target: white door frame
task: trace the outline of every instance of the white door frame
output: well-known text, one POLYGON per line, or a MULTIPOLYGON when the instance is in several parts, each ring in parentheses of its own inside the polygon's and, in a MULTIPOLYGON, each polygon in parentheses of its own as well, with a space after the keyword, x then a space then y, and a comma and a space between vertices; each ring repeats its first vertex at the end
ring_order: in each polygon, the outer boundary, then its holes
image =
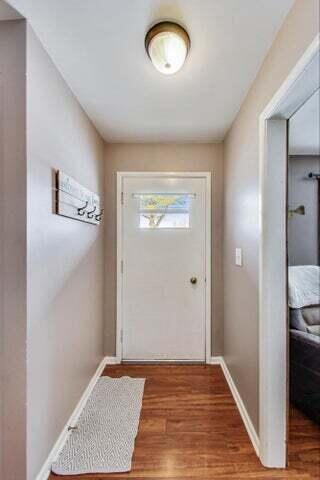
POLYGON ((287 285, 286 234, 287 216, 286 210, 287 198, 287 121, 308 99, 319 87, 319 36, 318 34, 260 116, 260 264, 259 293, 259 377, 260 457, 262 464, 268 467, 284 468, 287 462, 288 400, 288 366, 287 285))
POLYGON ((122 270, 123 246, 123 231, 122 196, 123 179, 127 177, 162 178, 178 177, 179 178, 204 178, 206 182, 205 207, 205 275, 206 279, 205 296, 205 353, 206 363, 210 363, 211 355, 211 257, 211 253, 212 249, 211 244, 211 172, 147 172, 117 172, 117 290, 116 343, 116 353, 117 361, 121 362, 123 356, 122 349, 123 307, 122 309, 123 295, 122 270))

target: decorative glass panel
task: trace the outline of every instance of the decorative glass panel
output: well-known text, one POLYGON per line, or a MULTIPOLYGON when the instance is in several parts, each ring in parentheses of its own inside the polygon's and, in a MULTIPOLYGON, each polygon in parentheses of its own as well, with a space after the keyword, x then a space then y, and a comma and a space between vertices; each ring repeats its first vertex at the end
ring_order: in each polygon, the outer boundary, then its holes
POLYGON ((139 198, 139 227, 148 229, 175 228, 189 228, 190 224, 190 202, 193 195, 187 194, 159 193, 155 193, 153 194, 138 194, 134 196, 139 198))

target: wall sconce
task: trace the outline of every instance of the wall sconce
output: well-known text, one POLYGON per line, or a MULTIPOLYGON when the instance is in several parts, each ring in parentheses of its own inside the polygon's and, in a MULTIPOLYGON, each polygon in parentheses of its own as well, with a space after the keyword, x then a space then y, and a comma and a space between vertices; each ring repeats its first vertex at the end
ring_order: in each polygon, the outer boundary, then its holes
POLYGON ((289 209, 288 212, 288 218, 291 219, 295 214, 300 215, 305 215, 305 206, 303 205, 301 205, 295 209, 289 209))

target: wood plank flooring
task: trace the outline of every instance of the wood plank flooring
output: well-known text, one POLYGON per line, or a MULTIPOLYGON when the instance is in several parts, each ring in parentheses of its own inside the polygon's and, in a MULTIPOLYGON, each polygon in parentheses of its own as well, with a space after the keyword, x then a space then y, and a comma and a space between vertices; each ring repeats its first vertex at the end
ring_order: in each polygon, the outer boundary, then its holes
POLYGON ((219 366, 184 365, 120 365, 107 367, 103 373, 112 377, 127 375, 134 377, 146 377, 146 383, 139 431, 136 441, 132 472, 124 474, 63 476, 50 475, 50 480, 99 480, 103 479, 118 480, 166 480, 241 480, 246 479, 273 480, 320 480, 320 429, 295 409, 291 409, 289 459, 289 468, 285 470, 272 470, 263 468, 256 456, 221 369, 219 366))

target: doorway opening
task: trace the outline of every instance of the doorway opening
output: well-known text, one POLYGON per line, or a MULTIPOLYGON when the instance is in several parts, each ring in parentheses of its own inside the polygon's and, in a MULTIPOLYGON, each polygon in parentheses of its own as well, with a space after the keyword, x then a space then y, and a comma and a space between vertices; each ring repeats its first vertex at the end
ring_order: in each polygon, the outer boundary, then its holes
MULTIPOLYGON (((288 283, 289 371, 289 425, 288 448, 288 464, 291 465, 293 454, 297 455, 297 443, 307 442, 318 449, 320 443, 320 265, 319 247, 320 235, 320 208, 320 92, 318 89, 288 121, 288 209, 287 232, 288 283), (304 436, 294 433, 298 425, 304 436)), ((320 462, 316 471, 320 476, 320 462)))
POLYGON ((260 458, 263 464, 268 467, 285 468, 287 464, 289 386, 288 336, 289 332, 287 253, 287 185, 288 121, 317 91, 320 85, 319 74, 319 34, 306 51, 287 79, 260 116, 260 196, 261 200, 260 211, 260 268, 259 335, 260 339, 259 346, 260 355, 259 370, 260 396, 259 400, 260 450, 260 458))

